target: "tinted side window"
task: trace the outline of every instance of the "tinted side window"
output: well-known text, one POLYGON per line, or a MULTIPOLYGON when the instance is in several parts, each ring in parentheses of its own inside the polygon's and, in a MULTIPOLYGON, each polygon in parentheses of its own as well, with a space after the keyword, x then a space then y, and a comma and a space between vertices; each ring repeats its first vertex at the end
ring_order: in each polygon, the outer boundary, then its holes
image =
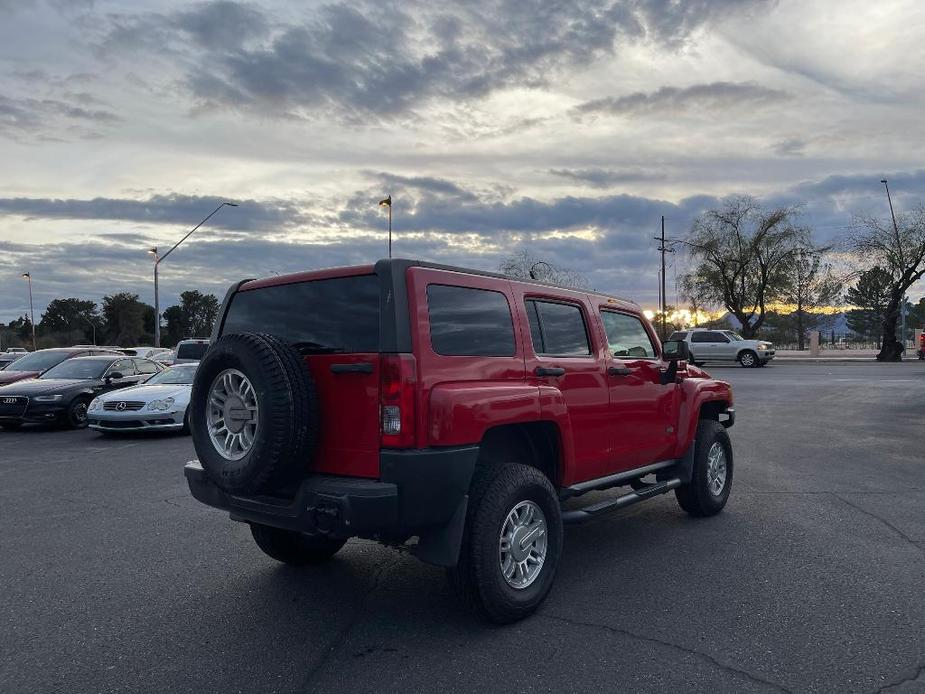
POLYGON ((656 357, 655 348, 648 334, 640 320, 633 316, 607 311, 601 313, 602 320, 608 340, 609 348, 614 357, 633 357, 652 358, 656 357))
POLYGON ((151 361, 144 359, 139 359, 135 361, 138 373, 143 374, 153 374, 158 372, 158 367, 151 361))
POLYGON ((581 309, 575 305, 532 300, 527 302, 527 311, 531 326, 531 334, 536 354, 555 356, 586 356, 591 354, 587 331, 581 309), (538 335, 541 340, 537 342, 538 335))
POLYGON ((435 353, 450 356, 513 356, 515 352, 514 328, 508 301, 504 294, 494 291, 464 287, 432 284, 427 286, 427 295, 431 341, 435 353))
POLYGON ((685 340, 688 334, 687 331, 675 331, 669 336, 669 341, 680 341, 685 340))
POLYGON ((125 359, 117 361, 108 369, 108 373, 118 372, 125 376, 129 376, 136 375, 136 371, 132 359, 125 359))
POLYGON ((276 335, 289 342, 303 353, 379 352, 379 282, 375 275, 351 276, 268 287, 236 293, 224 321, 223 333, 244 332, 263 332, 276 335))
POLYGON ((728 342, 728 340, 720 333, 712 331, 705 331, 701 332, 696 332, 692 334, 691 342, 696 343, 705 343, 728 342))

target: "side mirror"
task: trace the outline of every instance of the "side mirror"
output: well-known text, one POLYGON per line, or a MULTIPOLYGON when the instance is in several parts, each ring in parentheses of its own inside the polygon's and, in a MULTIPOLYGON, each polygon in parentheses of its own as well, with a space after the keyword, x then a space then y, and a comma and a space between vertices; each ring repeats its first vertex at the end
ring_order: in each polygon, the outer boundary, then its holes
POLYGON ((118 381, 123 378, 123 374, 120 372, 112 372, 106 376, 106 381, 109 382, 118 381))
POLYGON ((687 342, 682 340, 672 340, 663 343, 663 358, 667 361, 673 362, 689 360, 689 347, 687 342))

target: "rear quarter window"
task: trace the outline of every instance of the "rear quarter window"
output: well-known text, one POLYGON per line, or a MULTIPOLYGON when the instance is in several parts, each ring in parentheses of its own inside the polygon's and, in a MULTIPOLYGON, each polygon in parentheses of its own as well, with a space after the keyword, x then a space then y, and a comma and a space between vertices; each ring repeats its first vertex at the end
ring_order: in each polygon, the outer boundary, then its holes
POLYGON ((513 322, 509 304, 505 294, 495 291, 466 287, 432 284, 427 286, 427 295, 431 341, 434 352, 446 356, 512 356, 516 353, 513 322))
POLYGON ((176 358, 181 359, 191 359, 200 360, 205 354, 209 346, 209 343, 182 343, 178 346, 177 351, 176 358))
POLYGON ((228 310, 222 330, 224 334, 239 332, 261 332, 275 335, 297 348, 302 354, 323 353, 363 353, 379 351, 379 281, 376 275, 360 275, 265 287, 235 294, 228 310))

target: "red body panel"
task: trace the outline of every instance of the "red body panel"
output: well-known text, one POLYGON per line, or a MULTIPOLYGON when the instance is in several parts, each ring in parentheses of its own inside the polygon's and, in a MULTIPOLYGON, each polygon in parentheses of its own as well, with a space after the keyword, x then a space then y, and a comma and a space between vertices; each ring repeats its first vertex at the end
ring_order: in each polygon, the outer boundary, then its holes
POLYGON ((380 437, 379 426, 379 354, 328 354, 306 356, 305 361, 314 379, 319 402, 320 435, 311 469, 318 472, 365 477, 378 477, 380 437), (373 373, 332 373, 331 364, 352 364, 373 363, 373 373))
POLYGON ((0 374, 0 385, 5 385, 28 379, 35 378, 42 374, 41 372, 35 371, 28 371, 24 372, 16 371, 2 371, 0 374))

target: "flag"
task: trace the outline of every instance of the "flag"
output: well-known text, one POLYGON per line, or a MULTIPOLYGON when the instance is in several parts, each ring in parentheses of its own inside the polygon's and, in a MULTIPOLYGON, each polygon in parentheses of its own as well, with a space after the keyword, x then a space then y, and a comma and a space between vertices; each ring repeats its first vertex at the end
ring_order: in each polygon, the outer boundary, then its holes
POLYGON ((392 202, 390 194, 388 197, 379 201, 378 205, 380 206, 384 206, 391 207, 392 202))

